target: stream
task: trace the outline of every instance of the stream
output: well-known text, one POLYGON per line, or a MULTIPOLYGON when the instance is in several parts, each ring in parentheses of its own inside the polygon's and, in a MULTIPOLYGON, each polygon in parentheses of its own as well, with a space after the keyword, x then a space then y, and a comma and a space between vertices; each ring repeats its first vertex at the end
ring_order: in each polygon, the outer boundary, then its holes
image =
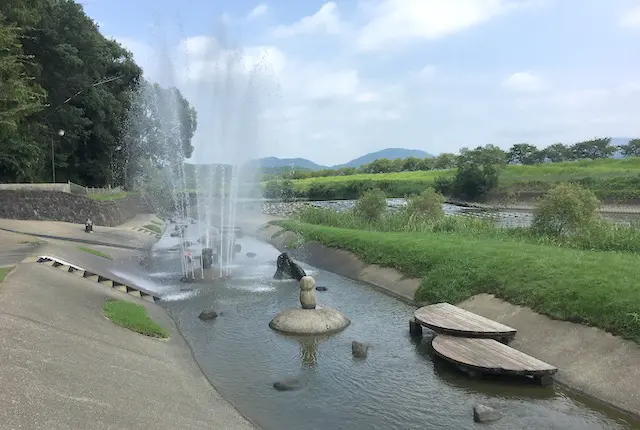
MULTIPOLYGON (((327 287, 328 291, 316 293, 318 304, 342 311, 353 323, 340 334, 319 338, 299 338, 283 336, 269 329, 269 321, 280 311, 289 307, 299 307, 297 282, 272 280, 278 250, 268 244, 246 237, 239 241, 243 248, 233 264, 231 281, 190 285, 179 282, 182 275, 179 253, 173 251, 179 240, 165 234, 152 251, 149 275, 167 294, 162 303, 172 315, 204 372, 219 392, 245 415, 262 428, 269 430, 296 429, 314 430, 399 429, 472 429, 478 426, 473 420, 472 406, 481 403, 498 409, 504 416, 499 420, 483 426, 490 429, 553 429, 572 430, 633 428, 634 424, 618 413, 556 387, 541 387, 523 381, 470 379, 431 354, 428 330, 420 341, 409 337, 408 321, 416 309, 366 285, 302 264, 307 273, 315 277, 318 285, 327 287), (280 392, 273 389, 273 383, 286 378, 298 378, 303 385, 299 391, 280 392), (352 358, 351 343, 354 339, 370 345, 369 356, 363 362, 352 358), (201 321, 197 316, 204 309, 215 309, 220 316, 212 321, 201 321), (256 253, 256 258, 247 257, 246 252, 256 253)), ((195 226, 188 226, 186 235, 195 239, 197 234, 195 226)))

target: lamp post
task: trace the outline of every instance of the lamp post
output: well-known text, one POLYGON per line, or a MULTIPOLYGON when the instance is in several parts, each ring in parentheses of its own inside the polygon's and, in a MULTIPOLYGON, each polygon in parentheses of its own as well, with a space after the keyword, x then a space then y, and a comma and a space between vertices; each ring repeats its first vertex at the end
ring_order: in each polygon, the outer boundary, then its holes
POLYGON ((114 153, 121 150, 123 148, 120 145, 116 147, 111 151, 110 164, 110 186, 112 189, 113 185, 113 171, 115 167, 113 161, 114 153))
MULTIPOLYGON (((55 142, 54 137, 52 137, 51 144, 52 167, 52 182, 54 183, 56 182, 55 173, 55 142)), ((64 129, 60 129, 57 133, 59 137, 63 137, 65 133, 64 129)))

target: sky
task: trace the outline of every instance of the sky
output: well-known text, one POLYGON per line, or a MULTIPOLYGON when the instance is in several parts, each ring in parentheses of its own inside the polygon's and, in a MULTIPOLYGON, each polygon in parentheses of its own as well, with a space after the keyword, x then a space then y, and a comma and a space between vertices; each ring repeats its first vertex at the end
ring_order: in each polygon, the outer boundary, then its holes
POLYGON ((516 143, 528 142, 543 147, 559 142, 570 143, 599 136, 640 137, 640 0, 346 0, 342 1, 290 0, 251 1, 247 0, 84 0, 85 11, 97 22, 104 34, 119 41, 131 51, 149 79, 168 85, 176 85, 197 109, 199 126, 194 141, 197 162, 212 162, 229 147, 243 156, 303 157, 324 165, 344 163, 363 154, 391 147, 418 149, 434 154, 492 143, 506 149, 516 143), (211 145, 212 140, 225 145, 211 145))

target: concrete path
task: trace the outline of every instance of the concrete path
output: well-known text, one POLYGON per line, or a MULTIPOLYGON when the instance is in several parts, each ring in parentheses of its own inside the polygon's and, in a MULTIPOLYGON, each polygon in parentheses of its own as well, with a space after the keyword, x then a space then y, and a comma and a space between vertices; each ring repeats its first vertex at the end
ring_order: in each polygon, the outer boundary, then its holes
POLYGON ((212 388, 195 362, 187 345, 164 309, 42 264, 25 263, 18 266, 0 285, 0 411, 0 429, 199 429, 249 429, 254 428, 212 388), (147 307, 151 316, 171 333, 168 341, 156 340, 137 334, 113 324, 102 315, 103 302, 109 298, 133 300, 147 307))
POLYGON ((94 233, 84 233, 84 224, 76 224, 63 222, 45 221, 14 220, 0 219, 0 230, 9 231, 22 234, 32 238, 39 237, 44 240, 49 239, 64 239, 72 241, 145 249, 151 247, 157 240, 155 236, 140 232, 135 231, 128 227, 110 227, 94 226, 94 233))

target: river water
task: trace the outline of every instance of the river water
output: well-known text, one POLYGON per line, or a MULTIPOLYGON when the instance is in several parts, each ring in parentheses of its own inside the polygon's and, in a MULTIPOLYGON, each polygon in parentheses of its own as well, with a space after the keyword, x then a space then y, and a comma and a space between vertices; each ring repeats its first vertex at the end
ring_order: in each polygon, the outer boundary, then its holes
MULTIPOLYGON (((444 213, 448 215, 466 216, 492 220, 499 226, 504 228, 523 227, 529 226, 533 219, 533 214, 531 210, 521 209, 486 209, 474 207, 467 207, 448 204, 443 204, 444 213)), ((273 201, 263 203, 263 211, 269 215, 282 216, 286 217, 292 215, 302 204, 310 204, 314 206, 335 210, 339 212, 345 211, 353 208, 356 202, 355 200, 334 200, 330 201, 281 202, 273 201)), ((604 218, 613 222, 627 225, 640 222, 640 214, 634 213, 603 213, 604 218)), ((406 200, 401 198, 391 198, 387 200, 388 210, 392 211, 400 208, 406 204, 406 200)))
MULTIPOLYGON (((318 285, 329 287, 327 292, 317 292, 318 304, 341 310, 353 323, 342 333, 326 338, 297 338, 280 335, 270 329, 267 324, 280 311, 289 307, 299 307, 297 282, 291 281, 274 281, 275 260, 279 252, 271 246, 250 238, 240 240, 243 249, 234 263, 232 280, 212 285, 186 285, 178 281, 182 275, 179 255, 170 249, 177 246, 179 240, 166 236, 154 247, 148 274, 168 294, 163 302, 177 323, 204 372, 223 396, 262 428, 269 430, 295 429, 316 430, 399 429, 471 429, 477 427, 472 418, 472 405, 481 403, 494 407, 504 414, 501 420, 485 425, 489 429, 557 429, 570 430, 634 428, 634 424, 612 411, 571 395, 559 388, 544 388, 521 381, 501 380, 471 380, 431 355, 428 331, 418 342, 409 336, 408 323, 414 308, 363 284, 305 265, 306 272, 315 277, 318 285), (285 378, 299 378, 303 386, 299 391, 277 392, 271 384, 285 378), (353 339, 370 344, 369 357, 363 361, 353 360, 350 346, 353 339), (215 309, 220 315, 216 320, 207 322, 197 319, 203 309, 215 309), (247 258, 246 252, 255 252, 256 258, 247 258)), ((186 235, 195 236, 194 227, 190 225, 186 235)))

